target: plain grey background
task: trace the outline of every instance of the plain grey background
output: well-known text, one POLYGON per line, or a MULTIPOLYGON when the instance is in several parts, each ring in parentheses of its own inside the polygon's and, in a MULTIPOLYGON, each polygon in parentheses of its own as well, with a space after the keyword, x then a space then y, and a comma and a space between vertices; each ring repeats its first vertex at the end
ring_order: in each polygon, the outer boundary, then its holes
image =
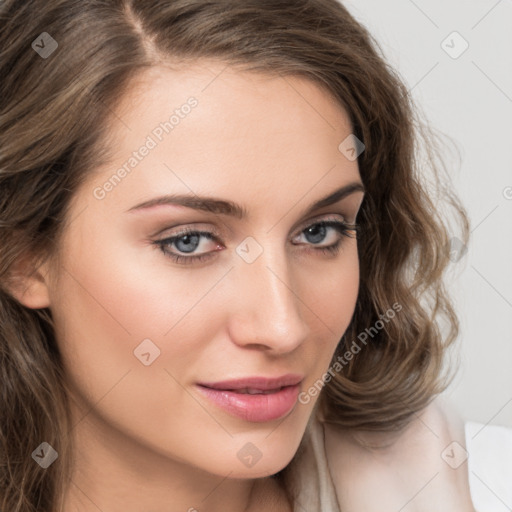
POLYGON ((460 368, 456 378, 446 393, 465 420, 512 427, 512 97, 512 0, 443 1, 439 0, 394 0, 388 3, 377 0, 341 1, 377 40, 391 65, 399 72, 430 124, 455 142, 461 156, 448 152, 444 156, 457 192, 468 212, 471 223, 471 238, 466 255, 451 265, 448 284, 461 322, 461 330, 455 351, 460 359, 460 368))

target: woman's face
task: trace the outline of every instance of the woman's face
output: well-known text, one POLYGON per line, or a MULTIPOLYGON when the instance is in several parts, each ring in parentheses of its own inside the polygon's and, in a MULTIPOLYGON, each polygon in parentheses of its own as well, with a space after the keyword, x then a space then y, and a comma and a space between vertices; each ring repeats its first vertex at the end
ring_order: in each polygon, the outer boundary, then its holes
POLYGON ((338 104, 324 91, 304 78, 278 78, 232 70, 211 60, 180 72, 161 67, 144 72, 116 109, 111 128, 116 157, 109 165, 97 169, 75 195, 60 252, 59 273, 48 279, 49 300, 64 361, 74 392, 75 432, 87 439, 90 447, 101 442, 121 458, 142 451, 218 475, 242 478, 271 475, 287 465, 296 451, 319 395, 308 395, 310 400, 297 401, 296 392, 305 392, 326 373, 337 344, 351 320, 358 291, 359 272, 357 246, 353 231, 344 236, 342 222, 354 223, 364 194, 356 190, 335 202, 311 209, 312 205, 349 185, 361 183, 357 162, 338 148, 351 133, 350 120, 338 104), (259 376, 272 378, 294 373, 302 381, 290 400, 282 391, 279 396, 228 395, 235 409, 228 410, 209 397, 198 384, 259 376), (167 195, 187 196, 189 206, 167 203, 144 207, 137 206, 167 195), (205 197, 220 202, 200 208, 205 197), (339 244, 338 251, 330 252, 325 248, 339 244), (227 206, 233 202, 242 212, 227 206))

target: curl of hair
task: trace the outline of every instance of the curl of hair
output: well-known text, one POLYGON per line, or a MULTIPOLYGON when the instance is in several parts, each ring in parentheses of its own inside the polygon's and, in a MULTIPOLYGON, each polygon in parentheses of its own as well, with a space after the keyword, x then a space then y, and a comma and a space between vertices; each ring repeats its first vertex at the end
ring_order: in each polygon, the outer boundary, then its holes
POLYGON ((243 71, 309 78, 331 95, 349 115, 354 133, 366 146, 358 161, 366 193, 359 215, 360 291, 353 318, 336 351, 335 358, 346 353, 361 334, 381 320, 383 326, 325 386, 319 399, 323 420, 353 429, 388 430, 400 428, 446 386, 449 376, 443 372, 443 355, 458 335, 459 325, 442 279, 449 262, 449 226, 441 219, 439 204, 428 191, 427 172, 431 173, 433 189, 452 207, 461 227, 460 241, 467 243, 469 228, 464 209, 450 189, 450 180, 442 163, 436 161, 436 137, 419 118, 406 86, 385 60, 379 45, 359 22, 335 0, 89 0, 5 0, 0 3, 0 265, 0 509, 6 512, 53 512, 59 509, 60 492, 68 482, 73 455, 69 441, 70 423, 67 392, 50 309, 27 309, 10 293, 16 280, 15 267, 22 262, 32 269, 48 258, 58 266, 58 243, 67 223, 70 199, 91 170, 109 160, 109 128, 116 119, 110 114, 137 75, 152 65, 184 66, 199 59, 217 59, 243 71), (32 460, 31 453, 45 440, 59 452, 58 462, 43 470, 32 460), (47 58, 41 58, 30 46, 45 31, 57 41, 59 47, 47 58), (427 161, 419 162, 419 135, 427 142, 427 161), (381 319, 394 303, 402 307, 392 318, 381 319), (449 330, 442 334, 440 319, 445 318, 449 330))

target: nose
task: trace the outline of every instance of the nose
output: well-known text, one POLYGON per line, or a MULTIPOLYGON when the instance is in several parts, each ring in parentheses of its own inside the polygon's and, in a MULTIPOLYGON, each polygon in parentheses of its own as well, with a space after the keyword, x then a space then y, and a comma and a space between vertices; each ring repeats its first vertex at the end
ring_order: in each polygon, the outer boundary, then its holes
POLYGON ((290 353, 303 343, 309 334, 310 329, 303 315, 308 313, 307 298, 301 297, 297 281, 283 251, 276 249, 272 251, 267 247, 252 264, 240 259, 231 273, 232 291, 232 299, 229 316, 229 331, 232 341, 240 346, 260 348, 276 354, 290 353))

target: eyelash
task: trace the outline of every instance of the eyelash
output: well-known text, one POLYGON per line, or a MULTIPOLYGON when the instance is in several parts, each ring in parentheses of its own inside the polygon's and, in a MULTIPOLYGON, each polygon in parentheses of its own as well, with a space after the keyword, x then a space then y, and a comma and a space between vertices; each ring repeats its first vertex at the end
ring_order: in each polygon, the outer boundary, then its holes
MULTIPOLYGON (((205 231, 194 230, 189 228, 186 228, 175 235, 161 240, 153 241, 152 244, 156 245, 163 252, 165 256, 169 257, 175 262, 181 264, 188 264, 205 261, 212 256, 212 252, 209 252, 194 256, 184 256, 166 250, 166 247, 173 244, 174 242, 187 235, 199 235, 211 240, 217 240, 216 233, 205 231)), ((350 224, 346 222, 332 219, 326 219, 313 223, 300 232, 301 234, 312 227, 332 227, 341 235, 350 238, 355 238, 351 233, 355 231, 356 237, 360 230, 360 224, 350 224)), ((339 251, 342 241, 341 237, 335 244, 324 247, 315 248, 312 250, 327 254, 336 255, 339 251)))

